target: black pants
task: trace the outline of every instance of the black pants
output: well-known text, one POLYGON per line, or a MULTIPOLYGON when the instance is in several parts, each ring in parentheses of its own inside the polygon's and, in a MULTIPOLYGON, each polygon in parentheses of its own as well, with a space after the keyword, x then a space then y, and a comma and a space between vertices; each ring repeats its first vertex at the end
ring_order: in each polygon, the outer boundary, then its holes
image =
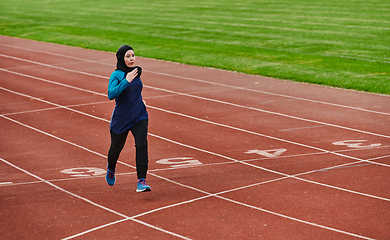
POLYGON ((148 169, 148 145, 147 140, 148 124, 148 120, 146 119, 138 122, 129 130, 124 132, 120 134, 116 134, 111 131, 111 144, 108 155, 108 167, 111 171, 115 169, 119 156, 125 144, 129 131, 131 131, 134 137, 135 142, 136 154, 136 167, 138 179, 142 178, 146 178, 146 174, 148 169))

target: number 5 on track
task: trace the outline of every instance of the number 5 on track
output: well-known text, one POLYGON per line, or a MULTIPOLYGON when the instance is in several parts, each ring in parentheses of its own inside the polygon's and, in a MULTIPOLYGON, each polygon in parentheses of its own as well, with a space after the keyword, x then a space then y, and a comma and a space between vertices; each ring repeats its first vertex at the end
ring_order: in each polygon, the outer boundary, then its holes
POLYGON ((164 164, 171 165, 170 167, 188 167, 192 166, 201 165, 202 163, 198 160, 194 159, 190 157, 176 157, 178 158, 173 158, 163 159, 156 161, 156 162, 160 164, 164 164))

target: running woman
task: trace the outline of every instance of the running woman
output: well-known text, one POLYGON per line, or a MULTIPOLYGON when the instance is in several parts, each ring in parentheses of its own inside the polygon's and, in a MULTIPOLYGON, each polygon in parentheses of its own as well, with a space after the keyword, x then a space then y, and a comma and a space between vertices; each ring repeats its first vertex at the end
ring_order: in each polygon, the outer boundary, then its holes
POLYGON ((108 159, 106 179, 108 185, 113 186, 116 180, 115 175, 116 165, 120 154, 125 144, 129 132, 130 130, 134 137, 136 152, 136 167, 138 180, 136 192, 151 191, 151 187, 146 184, 146 176, 148 168, 148 145, 147 141, 148 123, 148 114, 141 94, 143 86, 142 82, 140 78, 142 71, 141 67, 135 66, 135 54, 133 48, 127 45, 122 45, 118 50, 116 54, 117 60, 116 70, 111 74, 108 86, 108 98, 111 100, 115 99, 116 104, 111 117, 110 125, 111 143, 108 155, 108 159))

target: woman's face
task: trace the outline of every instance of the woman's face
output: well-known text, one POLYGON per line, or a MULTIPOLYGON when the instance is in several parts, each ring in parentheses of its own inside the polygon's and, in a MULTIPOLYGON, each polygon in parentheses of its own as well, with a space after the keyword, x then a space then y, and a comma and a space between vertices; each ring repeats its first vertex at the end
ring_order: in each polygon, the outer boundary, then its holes
POLYGON ((135 55, 133 50, 129 50, 125 53, 124 60, 124 61, 127 67, 129 67, 129 68, 133 66, 135 62, 135 55))

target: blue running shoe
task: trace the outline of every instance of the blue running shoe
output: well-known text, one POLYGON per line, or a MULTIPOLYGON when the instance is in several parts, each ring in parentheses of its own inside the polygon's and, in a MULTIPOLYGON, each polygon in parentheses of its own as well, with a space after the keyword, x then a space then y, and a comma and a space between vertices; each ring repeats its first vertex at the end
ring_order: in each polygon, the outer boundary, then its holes
POLYGON ((106 181, 109 184, 107 185, 113 186, 115 183, 115 168, 114 171, 109 170, 107 165, 106 181))
POLYGON ((149 187, 146 183, 146 180, 142 178, 140 179, 139 179, 137 184, 137 188, 136 192, 140 192, 151 191, 150 185, 149 187))

